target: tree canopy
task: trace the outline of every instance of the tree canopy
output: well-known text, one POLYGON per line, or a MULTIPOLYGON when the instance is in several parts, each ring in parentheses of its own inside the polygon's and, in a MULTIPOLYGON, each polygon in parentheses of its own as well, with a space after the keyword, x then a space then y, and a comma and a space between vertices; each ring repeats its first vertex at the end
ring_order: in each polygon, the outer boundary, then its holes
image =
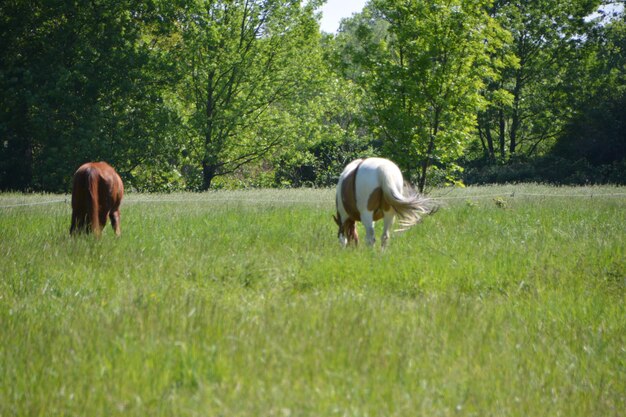
POLYGON ((532 180, 558 182, 626 182, 626 136, 624 131, 626 19, 621 3, 597 0, 431 0, 370 0, 362 11, 343 21, 337 34, 319 33, 319 9, 324 0, 177 0, 42 2, 32 3, 10 0, 0 3, 0 190, 68 191, 73 171, 86 160, 105 160, 115 166, 130 189, 150 191, 205 190, 215 187, 333 185, 344 165, 352 158, 377 155, 394 159, 421 190, 436 184, 532 180))

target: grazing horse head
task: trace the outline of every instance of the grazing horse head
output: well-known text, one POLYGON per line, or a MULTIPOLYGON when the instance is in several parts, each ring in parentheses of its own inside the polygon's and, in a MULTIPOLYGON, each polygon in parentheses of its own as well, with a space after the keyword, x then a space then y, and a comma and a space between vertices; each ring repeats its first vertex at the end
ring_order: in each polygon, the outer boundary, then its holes
POLYGON ((70 231, 71 235, 82 232, 88 233, 92 231, 99 237, 106 223, 108 216, 117 237, 121 234, 120 206, 124 190, 123 182, 115 170, 105 162, 91 162, 82 164, 74 174, 72 196, 72 218, 70 231))
POLYGON ((390 229, 397 214, 402 231, 419 222, 422 215, 430 213, 436 208, 431 200, 421 197, 409 187, 405 189, 402 175, 398 167, 389 160, 381 158, 367 158, 354 160, 346 166, 339 179, 336 194, 336 202, 337 214, 333 217, 338 227, 338 237, 341 245, 345 246, 353 242, 358 245, 358 234, 356 228, 356 222, 361 220, 366 230, 366 242, 371 245, 375 244, 374 222, 382 218, 384 219, 384 228, 382 236, 382 246, 385 247, 390 235, 390 229))
POLYGON ((358 244, 358 233, 356 227, 356 221, 352 219, 348 218, 343 222, 340 221, 341 216, 338 211, 337 214, 333 216, 333 218, 338 226, 339 230, 337 235, 341 245, 344 246, 351 242, 355 242, 355 244, 358 244))

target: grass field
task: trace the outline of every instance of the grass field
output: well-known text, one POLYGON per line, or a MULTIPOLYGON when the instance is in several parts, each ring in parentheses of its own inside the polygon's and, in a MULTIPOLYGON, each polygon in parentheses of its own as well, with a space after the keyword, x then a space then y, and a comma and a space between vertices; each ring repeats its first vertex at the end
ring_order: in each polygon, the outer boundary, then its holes
POLYGON ((444 207, 408 232, 393 235, 387 251, 363 247, 339 250, 334 222, 333 190, 265 190, 163 195, 127 194, 122 207, 122 238, 116 239, 108 225, 102 238, 68 236, 70 217, 69 196, 0 194, 0 416, 558 416, 623 416, 626 411, 626 189, 614 187, 570 188, 524 185, 433 191, 444 207))

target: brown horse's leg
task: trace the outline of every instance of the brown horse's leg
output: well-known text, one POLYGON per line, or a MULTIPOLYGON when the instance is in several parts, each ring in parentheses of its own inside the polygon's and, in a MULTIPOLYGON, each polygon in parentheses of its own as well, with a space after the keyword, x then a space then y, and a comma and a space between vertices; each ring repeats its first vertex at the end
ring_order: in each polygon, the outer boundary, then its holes
POLYGON ((109 215, 109 213, 105 211, 105 212, 100 211, 98 214, 98 218, 97 231, 96 230, 96 226, 94 226, 94 231, 99 237, 106 225, 107 219, 109 215))
POLYGON ((72 217, 72 226, 70 229, 70 233, 75 235, 76 234, 89 233, 89 229, 86 224, 87 222, 87 217, 83 213, 79 213, 72 217))
POLYGON ((72 217, 71 221, 70 234, 72 235, 84 233, 89 233, 89 228, 87 227, 88 219, 88 215, 87 213, 89 209, 80 201, 79 197, 72 210, 72 217))
POLYGON ((88 199, 89 199, 87 179, 84 172, 79 170, 75 174, 73 182, 72 201, 71 203, 72 207, 72 218, 70 230, 70 234, 79 234, 85 232, 86 224, 89 208, 89 204, 88 199))
POLYGON ((99 236, 99 218, 98 213, 94 215, 93 211, 94 211, 92 207, 89 208, 90 213, 85 217, 85 224, 84 228, 86 234, 94 233, 97 236, 99 236))
POLYGON ((116 236, 120 236, 121 234, 121 225, 120 210, 118 209, 116 210, 111 212, 109 215, 113 229, 114 229, 116 236))
POLYGON ((91 232, 89 216, 88 214, 85 214, 80 216, 78 220, 78 224, 77 228, 81 233, 90 234, 91 232))
POLYGON ((87 216, 81 212, 76 213, 78 214, 73 214, 72 219, 72 224, 70 230, 70 234, 74 234, 89 233, 89 229, 86 225, 87 221, 87 216))
POLYGON ((73 211, 72 216, 70 231, 70 235, 72 235, 76 232, 77 222, 77 215, 73 211))

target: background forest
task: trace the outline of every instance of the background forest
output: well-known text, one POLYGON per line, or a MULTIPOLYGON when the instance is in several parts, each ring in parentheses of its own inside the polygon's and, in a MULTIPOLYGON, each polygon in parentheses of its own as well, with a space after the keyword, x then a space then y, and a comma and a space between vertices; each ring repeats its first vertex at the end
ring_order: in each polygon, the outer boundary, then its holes
POLYGON ((204 190, 215 188, 307 186, 333 186, 343 166, 354 157, 379 155, 393 159, 420 189, 447 183, 483 183, 529 181, 557 183, 626 183, 626 18, 622 3, 593 0, 428 0, 371 0, 362 12, 344 20, 337 34, 319 32, 319 0, 117 0, 37 1, 6 0, 0 3, 0 190, 67 192, 74 170, 86 160, 106 160, 118 169, 128 189, 144 191, 204 190))

